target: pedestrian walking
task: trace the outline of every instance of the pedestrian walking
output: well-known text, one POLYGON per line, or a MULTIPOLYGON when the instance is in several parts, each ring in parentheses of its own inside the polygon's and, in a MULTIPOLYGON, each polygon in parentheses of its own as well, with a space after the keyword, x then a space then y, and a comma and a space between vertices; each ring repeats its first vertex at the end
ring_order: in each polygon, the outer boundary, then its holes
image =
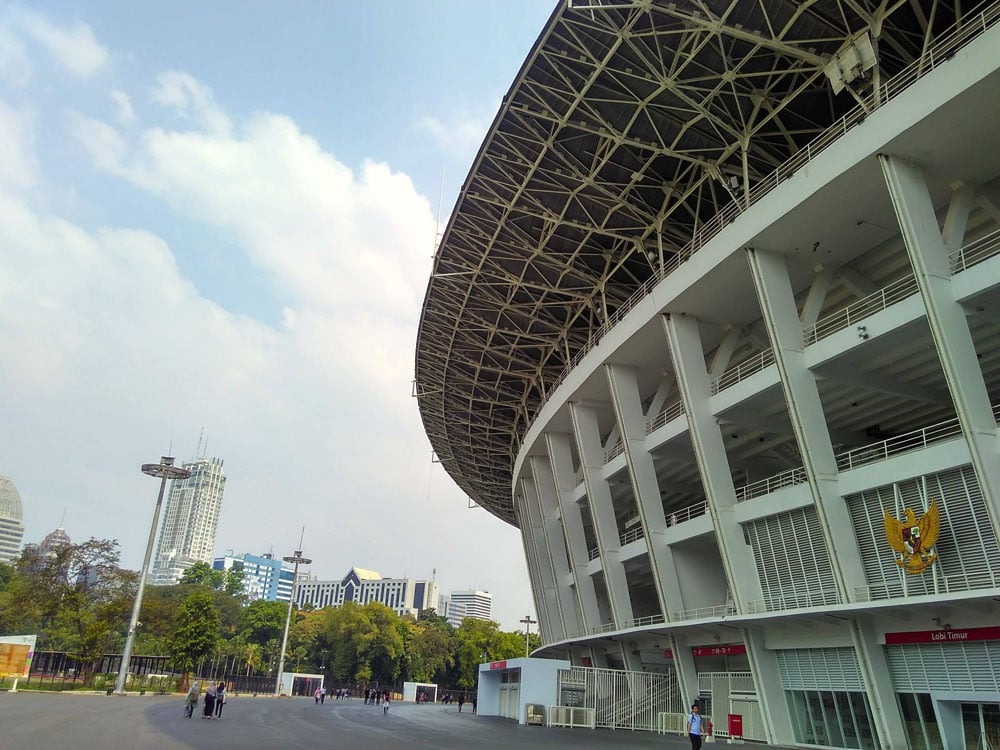
POLYGON ((465 701, 465 697, 464 693, 460 693, 458 697, 458 712, 461 713, 465 701))
POLYGON ((471 702, 472 702, 472 709, 473 715, 477 713, 478 698, 477 694, 473 694, 471 702))
POLYGON ((687 733, 691 742, 692 750, 700 750, 703 739, 703 731, 704 717, 700 715, 700 710, 698 704, 691 705, 691 712, 688 718, 687 725, 687 733))
POLYGON ((221 719, 223 708, 227 700, 226 695, 227 691, 225 681, 220 681, 216 689, 215 710, 215 719, 221 719))
POLYGON ((386 691, 383 697, 383 714, 387 715, 389 709, 390 703, 390 695, 388 691, 386 691))
POLYGON ((198 703, 200 695, 200 686, 198 681, 191 682, 191 684, 185 698, 185 714, 188 719, 192 718, 194 710, 198 703))
POLYGON ((325 704, 325 699, 327 692, 324 686, 320 690, 320 704, 323 705, 325 704))
POLYGON ((215 705, 217 694, 217 690, 215 685, 213 682, 209 681, 206 688, 203 715, 203 719, 212 719, 214 715, 215 705))

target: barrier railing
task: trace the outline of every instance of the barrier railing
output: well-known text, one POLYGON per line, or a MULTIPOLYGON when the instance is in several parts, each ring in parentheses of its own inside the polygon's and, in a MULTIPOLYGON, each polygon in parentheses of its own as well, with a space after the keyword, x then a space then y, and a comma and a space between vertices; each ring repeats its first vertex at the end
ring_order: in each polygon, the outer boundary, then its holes
POLYGON ((972 242, 956 251, 949 256, 951 270, 953 274, 967 269, 1000 253, 1000 230, 996 230, 989 235, 972 242))
POLYGON ((671 620, 685 620, 711 618, 720 618, 726 616, 732 615, 736 613, 735 606, 727 603, 718 605, 680 610, 671 612, 671 620))
POLYGON ((641 525, 639 525, 628 530, 620 535, 620 544, 623 546, 632 542, 634 542, 645 537, 644 530, 641 525))
POLYGON ((781 488, 806 482, 807 478, 803 467, 797 467, 736 488, 736 496, 737 502, 742 502, 752 498, 769 494, 781 488))
POLYGON ((665 516, 668 528, 684 522, 703 515, 707 512, 707 501, 703 500, 670 513, 665 516))
POLYGON ((805 328, 803 333, 805 345, 812 344, 870 316, 918 292, 916 280, 912 274, 908 274, 871 294, 819 320, 814 324, 805 328))
POLYGON ((596 710, 592 708, 569 706, 553 705, 547 707, 546 714, 547 726, 555 726, 577 728, 587 728, 594 729, 596 725, 596 710))
POLYGON ((924 448, 931 444, 961 435, 961 427, 957 417, 887 439, 880 442, 863 446, 836 454, 837 468, 842 471, 849 470, 887 459, 890 456, 924 448))
POLYGON ((647 436, 657 429, 665 425, 677 417, 684 413, 684 407, 682 401, 677 401, 664 409, 651 420, 647 422, 646 432, 647 436))
POLYGON ((764 369, 774 362, 774 354, 772 349, 765 349, 742 362, 733 368, 726 371, 717 378, 711 381, 711 392, 714 396, 729 387, 764 369))
POLYGON ((767 596, 762 599, 752 600, 747 603, 747 613, 754 614, 779 610, 801 608, 822 605, 841 604, 839 592, 835 589, 820 589, 798 593, 785 593, 767 596))
POLYGON ((962 24, 936 39, 921 56, 861 100, 859 104, 833 123, 797 153, 756 184, 739 200, 732 201, 711 219, 694 231, 692 237, 684 247, 664 261, 662 267, 638 287, 628 299, 608 317, 604 323, 593 331, 588 340, 570 359, 556 378, 544 388, 543 396, 535 412, 536 416, 565 379, 599 343, 601 339, 649 294, 654 287, 718 235, 722 230, 796 172, 821 154, 877 109, 891 101, 915 82, 932 71, 977 37, 984 33, 1000 19, 1000 4, 994 4, 974 15, 964 18, 962 24))
POLYGON ((620 438, 617 443, 605 453, 605 464, 610 463, 615 458, 625 452, 625 448, 624 441, 620 438))

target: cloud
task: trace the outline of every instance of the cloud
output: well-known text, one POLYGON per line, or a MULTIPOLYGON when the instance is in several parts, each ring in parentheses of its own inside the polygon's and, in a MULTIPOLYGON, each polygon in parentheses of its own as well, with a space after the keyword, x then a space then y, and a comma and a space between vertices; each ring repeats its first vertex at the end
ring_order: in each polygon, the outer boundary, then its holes
POLYGON ((0 183, 16 189, 26 189, 34 186, 38 179, 38 167, 34 150, 34 115, 29 111, 18 111, 13 109, 0 99, 0 183))
POLYGON ((211 89, 184 72, 169 71, 159 75, 152 93, 152 100, 171 110, 178 116, 215 134, 228 134, 231 127, 229 119, 221 108, 216 104, 211 89))
POLYGON ((0 80, 17 87, 25 86, 31 79, 33 74, 33 69, 24 46, 20 39, 7 27, 0 25, 0 80))
POLYGON ((125 125, 129 125, 135 122, 136 116, 129 97, 125 92, 118 90, 111 90, 110 95, 116 106, 117 116, 118 121, 125 125))
POLYGON ((439 147, 461 163, 468 164, 474 159, 496 114, 499 102, 493 102, 489 105, 485 105, 477 111, 462 110, 452 113, 447 121, 433 116, 425 116, 416 121, 415 127, 429 134, 439 147))
POLYGON ((54 24, 38 12, 21 7, 15 16, 21 28, 42 45, 50 55, 70 73, 79 78, 90 78, 102 70, 110 60, 110 55, 106 47, 98 42, 91 28, 86 23, 78 22, 71 27, 61 27, 54 24))

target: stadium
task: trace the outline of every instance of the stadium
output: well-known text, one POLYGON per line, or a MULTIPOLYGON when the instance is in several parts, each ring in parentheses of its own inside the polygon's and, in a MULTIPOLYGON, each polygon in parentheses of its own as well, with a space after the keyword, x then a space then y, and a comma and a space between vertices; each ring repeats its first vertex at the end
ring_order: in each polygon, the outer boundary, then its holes
POLYGON ((556 704, 589 706, 596 726, 674 731, 693 699, 714 719, 716 735, 797 746, 928 749, 1000 747, 1000 460, 997 433, 1000 383, 1000 2, 893 0, 566 0, 558 4, 508 92, 467 177, 436 254, 418 329, 415 389, 424 426, 439 461, 473 502, 521 531, 543 643, 533 656, 568 660, 556 704))

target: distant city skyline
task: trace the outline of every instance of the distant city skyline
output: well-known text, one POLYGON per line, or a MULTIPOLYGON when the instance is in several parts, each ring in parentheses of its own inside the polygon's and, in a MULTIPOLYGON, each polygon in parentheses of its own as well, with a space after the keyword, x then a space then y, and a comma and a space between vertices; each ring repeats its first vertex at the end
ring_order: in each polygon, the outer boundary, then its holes
POLYGON ((11 560, 19 556, 24 533, 22 501, 11 477, 0 476, 0 562, 11 560))

